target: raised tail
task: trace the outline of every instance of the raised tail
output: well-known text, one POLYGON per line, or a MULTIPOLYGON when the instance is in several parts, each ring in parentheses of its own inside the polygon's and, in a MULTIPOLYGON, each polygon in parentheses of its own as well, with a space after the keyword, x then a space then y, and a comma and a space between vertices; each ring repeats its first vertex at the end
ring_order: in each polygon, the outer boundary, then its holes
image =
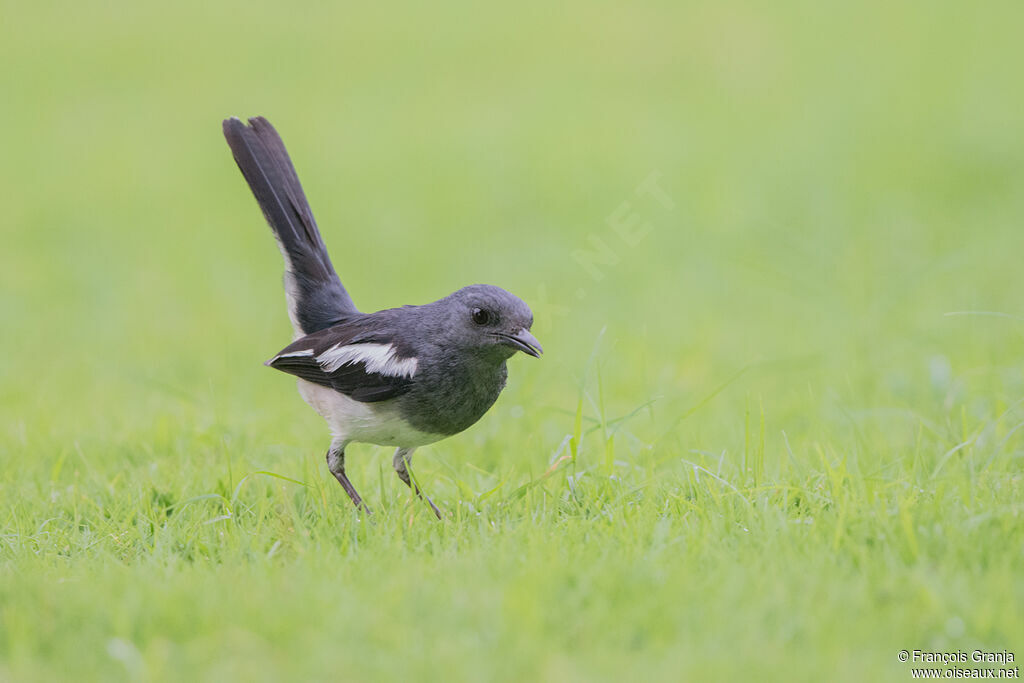
POLYGON ((306 335, 331 326, 359 312, 341 283, 334 269, 293 165, 281 138, 271 124, 263 117, 249 118, 249 125, 233 117, 223 121, 223 132, 236 162, 258 202, 275 236, 285 261, 285 287, 289 316, 298 336, 306 335))

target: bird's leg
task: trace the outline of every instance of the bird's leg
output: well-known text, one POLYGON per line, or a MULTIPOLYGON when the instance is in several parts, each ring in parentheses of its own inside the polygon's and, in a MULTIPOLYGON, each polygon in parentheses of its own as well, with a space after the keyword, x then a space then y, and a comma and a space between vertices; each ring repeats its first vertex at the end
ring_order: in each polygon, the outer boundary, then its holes
POLYGON ((438 519, 442 519, 441 513, 434 503, 427 496, 423 495, 418 486, 411 480, 408 469, 414 448, 398 448, 395 453, 393 460, 393 464, 396 472, 401 480, 414 491, 417 496, 428 503, 431 508, 438 519))
POLYGON ((349 496, 356 507, 365 510, 368 514, 372 511, 364 504, 360 496, 346 475, 344 466, 345 460, 345 443, 335 439, 327 453, 326 459, 329 469, 349 496))

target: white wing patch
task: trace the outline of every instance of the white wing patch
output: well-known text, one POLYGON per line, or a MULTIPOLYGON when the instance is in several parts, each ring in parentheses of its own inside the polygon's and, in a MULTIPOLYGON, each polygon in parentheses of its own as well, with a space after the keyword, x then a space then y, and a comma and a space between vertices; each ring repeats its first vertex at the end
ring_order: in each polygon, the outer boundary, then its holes
POLYGON ((367 373, 378 374, 395 377, 412 377, 416 372, 418 363, 416 358, 401 359, 396 357, 396 352, 393 346, 389 344, 366 343, 364 344, 336 345, 325 351, 315 358, 325 372, 332 372, 347 364, 361 363, 365 364, 367 373))
POLYGON ((313 355, 313 349, 303 349, 303 350, 291 352, 290 353, 280 354, 272 360, 276 360, 280 358, 297 357, 304 357, 313 355))

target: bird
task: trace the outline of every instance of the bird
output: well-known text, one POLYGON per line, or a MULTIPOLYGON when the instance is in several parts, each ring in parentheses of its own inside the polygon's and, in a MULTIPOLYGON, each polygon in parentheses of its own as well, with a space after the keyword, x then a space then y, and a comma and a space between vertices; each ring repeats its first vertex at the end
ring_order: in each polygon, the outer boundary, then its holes
POLYGON ((399 478, 442 519, 440 510, 410 477, 409 468, 414 450, 459 433, 476 423, 493 405, 507 382, 507 361, 519 352, 539 359, 544 349, 531 332, 534 314, 523 300, 498 286, 483 284, 468 285, 437 301, 364 313, 358 310, 336 272, 292 162, 281 137, 267 119, 229 117, 222 122, 224 137, 276 240, 285 264, 284 285, 288 315, 295 334, 292 341, 264 364, 296 377, 300 396, 326 421, 332 438, 325 458, 329 469, 359 511, 371 512, 345 473, 346 448, 353 442, 395 447, 393 466, 399 478))

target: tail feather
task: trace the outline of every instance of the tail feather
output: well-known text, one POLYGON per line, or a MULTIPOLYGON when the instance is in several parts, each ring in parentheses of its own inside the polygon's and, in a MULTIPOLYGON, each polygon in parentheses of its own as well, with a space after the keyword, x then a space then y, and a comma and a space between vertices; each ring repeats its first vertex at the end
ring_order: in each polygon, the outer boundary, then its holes
POLYGON ((250 118, 248 126, 238 118, 232 117, 223 121, 223 132, 237 164, 250 187, 274 234, 285 261, 285 285, 289 314, 297 336, 308 334, 335 324, 357 313, 357 309, 336 274, 293 165, 281 138, 271 124, 263 117, 250 118))

